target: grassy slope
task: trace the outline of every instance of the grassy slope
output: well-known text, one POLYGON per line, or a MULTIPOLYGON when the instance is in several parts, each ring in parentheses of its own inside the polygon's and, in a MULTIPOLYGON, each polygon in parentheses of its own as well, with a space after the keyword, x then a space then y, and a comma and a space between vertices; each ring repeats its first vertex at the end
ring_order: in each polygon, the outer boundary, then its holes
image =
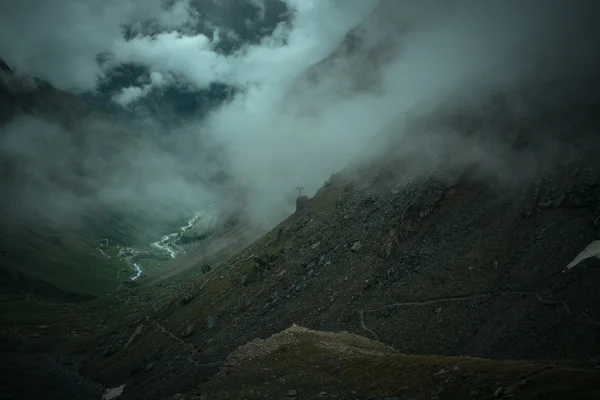
MULTIPOLYGON (((121 271, 126 265, 115 257, 107 258, 97 251, 92 237, 86 237, 77 233, 54 233, 46 231, 42 228, 31 228, 22 225, 17 227, 13 225, 10 230, 5 230, 0 236, 0 246, 5 252, 2 256, 2 268, 14 274, 42 280, 64 290, 95 295, 102 295, 115 290, 120 282, 127 274, 121 271)), ((27 289, 16 287, 17 291, 27 289)))
MULTIPOLYGON (((185 218, 177 222, 157 220, 146 210, 133 209, 109 210, 95 209, 87 213, 81 226, 76 228, 55 227, 36 223, 29 223, 6 217, 0 222, 4 228, 0 233, 1 269, 9 272, 44 281, 65 290, 96 295, 102 295, 116 290, 120 283, 127 279, 131 274, 125 262, 116 258, 119 246, 145 246, 160 237, 160 232, 172 232, 185 222, 185 218), (96 241, 104 238, 108 239, 111 246, 103 250, 110 258, 98 251, 96 241)), ((139 260, 144 264, 148 263, 155 264, 165 259, 139 260)))
MULTIPOLYGON (((23 221, 6 213, 0 218, 0 272, 9 277, 0 287, 0 294, 31 291, 31 284, 24 282, 31 279, 40 280, 63 290, 100 295, 114 291, 122 281, 129 276, 130 271, 123 271, 126 265, 115 258, 107 258, 97 251, 94 242, 99 239, 107 238, 116 245, 125 246, 145 245, 157 239, 161 232, 168 232, 180 225, 180 221, 166 221, 157 219, 153 210, 144 209, 133 203, 128 207, 109 208, 102 206, 87 210, 81 217, 78 226, 63 227, 48 226, 34 218, 30 221, 23 221)), ((142 133, 123 128, 114 118, 92 107, 77 97, 53 88, 46 84, 41 84, 33 91, 16 91, 0 82, 0 99, 5 106, 0 117, 0 126, 18 115, 35 116, 62 127, 71 134, 73 143, 85 143, 102 149, 107 161, 128 142, 134 148, 145 144, 142 133), (92 138, 84 129, 88 126, 94 126, 97 130, 92 138)), ((70 192, 79 193, 79 182, 63 181, 58 177, 57 185, 70 192)), ((98 178, 105 172, 101 170, 82 170, 82 181, 88 175, 98 178)), ((1 178, 0 184, 9 187, 14 184, 9 176, 1 178)))
MULTIPOLYGON (((3 213, 0 235, 0 267, 4 273, 5 280, 0 288, 2 293, 27 292, 32 291, 32 281, 41 281, 57 287, 60 290, 99 295, 115 290, 119 280, 118 272, 124 265, 116 259, 106 258, 95 249, 94 240, 99 239, 95 235, 95 230, 86 225, 88 232, 84 235, 72 229, 63 229, 24 222, 9 214, 3 213)), ((84 102, 71 95, 41 84, 35 91, 14 91, 8 86, 0 86, 0 93, 3 102, 7 107, 0 120, 1 124, 22 113, 37 116, 66 127, 71 126, 79 118, 92 116, 111 122, 107 115, 100 115, 84 102)), ((118 232, 118 228, 114 228, 113 232, 118 232)))
POLYGON ((251 351, 243 355, 223 372, 182 399, 188 399, 201 393, 208 399, 252 399, 283 398, 289 390, 296 391, 301 398, 339 398, 343 399, 364 398, 372 399, 393 398, 427 399, 436 398, 476 399, 487 398, 546 399, 561 399, 565 398, 594 399, 600 395, 600 371, 583 368, 574 364, 565 363, 553 364, 541 362, 503 361, 467 358, 403 355, 379 343, 344 333, 335 334, 305 330, 299 327, 293 327, 262 341, 256 341, 239 349, 244 353, 247 347, 251 351), (267 353, 262 352, 269 349, 274 351, 267 353))

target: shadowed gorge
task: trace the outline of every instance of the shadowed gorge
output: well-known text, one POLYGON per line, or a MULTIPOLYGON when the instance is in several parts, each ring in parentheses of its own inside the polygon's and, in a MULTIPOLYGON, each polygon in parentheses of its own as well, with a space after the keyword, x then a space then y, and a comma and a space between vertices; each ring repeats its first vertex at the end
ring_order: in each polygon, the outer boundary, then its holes
POLYGON ((600 244, 600 127, 598 6, 593 1, 357 0, 157 0, 120 2, 28 0, 0 6, 0 399, 191 400, 257 399, 424 400, 461 399, 595 399, 600 397, 600 244))

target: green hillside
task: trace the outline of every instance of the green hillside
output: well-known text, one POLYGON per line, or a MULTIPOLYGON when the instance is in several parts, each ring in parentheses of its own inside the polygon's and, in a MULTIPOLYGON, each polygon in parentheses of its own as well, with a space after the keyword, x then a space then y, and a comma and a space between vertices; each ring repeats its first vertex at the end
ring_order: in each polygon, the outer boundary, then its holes
MULTIPOLYGON (((1 265, 0 269, 11 277, 3 285, 2 289, 11 292, 29 292, 32 288, 26 282, 30 279, 41 280, 64 290, 73 292, 100 295, 116 290, 119 283, 128 273, 121 271, 126 265, 117 258, 105 256, 98 251, 92 237, 74 233, 58 233, 39 227, 20 226, 5 220, 3 226, 11 226, 0 234, 1 265)), ((105 253, 110 256, 110 250, 106 249, 105 253)))

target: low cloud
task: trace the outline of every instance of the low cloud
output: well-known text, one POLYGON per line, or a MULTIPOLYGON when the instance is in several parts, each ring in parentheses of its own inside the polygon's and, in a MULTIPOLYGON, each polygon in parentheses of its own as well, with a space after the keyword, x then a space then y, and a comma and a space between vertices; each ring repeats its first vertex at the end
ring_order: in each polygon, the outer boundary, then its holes
POLYGON ((185 30, 194 25, 198 15, 191 6, 189 0, 176 0, 169 8, 164 0, 138 1, 134 0, 118 1, 112 0, 108 1, 92 0, 82 2, 74 0, 58 0, 54 3, 36 0, 25 0, 18 2, 3 2, 0 6, 0 53, 4 59, 20 73, 37 77, 49 81, 60 89, 82 91, 94 90, 99 81, 104 78, 110 64, 103 65, 97 61, 99 56, 112 53, 120 45, 127 42, 124 36, 125 26, 134 34, 148 29, 159 30, 185 30))
MULTIPOLYGON (((414 174, 443 164, 456 166, 482 163, 496 175, 534 174, 536 165, 558 148, 549 139, 541 154, 522 154, 517 157, 511 151, 512 141, 525 120, 533 121, 552 107, 562 107, 573 100, 568 94, 593 100, 595 94, 586 87, 597 63, 595 52, 598 29, 586 9, 591 3, 582 2, 576 5, 566 1, 507 1, 494 3, 464 0, 449 2, 433 1, 420 2, 380 2, 377 11, 369 17, 337 53, 307 72, 307 67, 332 49, 306 39, 303 29, 317 33, 314 37, 340 37, 335 29, 325 33, 327 13, 316 5, 294 20, 285 45, 278 47, 257 47, 255 54, 267 53, 278 71, 268 74, 259 69, 252 85, 210 115, 202 127, 227 147, 231 171, 252 188, 250 206, 258 220, 271 220, 278 212, 291 211, 291 207, 275 200, 300 183, 311 194, 320 187, 330 174, 365 156, 368 151, 412 160, 411 167, 414 174), (472 119, 477 127, 468 129, 455 123, 461 119, 472 119), (504 103, 497 106, 492 101, 498 95, 504 103)), ((542 123, 523 135, 534 135, 547 128, 542 123)), ((367 16, 370 9, 365 6, 356 15, 367 16)), ((352 28, 354 19, 350 16, 344 30, 352 28)))
MULTIPOLYGON (((127 107, 152 93, 174 87, 202 89, 219 82, 233 89, 230 97, 201 120, 174 121, 165 132, 152 122, 161 115, 149 116, 143 123, 144 138, 135 143, 122 143, 123 150, 107 171, 112 183, 91 181, 107 201, 137 201, 139 194, 158 203, 196 208, 212 201, 232 207, 243 204, 253 222, 267 228, 294 209, 286 200, 299 184, 312 195, 332 173, 371 153, 409 158, 414 172, 449 162, 459 166, 481 161, 497 172, 509 169, 511 124, 588 94, 585 88, 597 65, 596 52, 599 34, 591 1, 541 0, 491 2, 470 0, 441 1, 285 0, 291 14, 270 35, 227 54, 219 51, 220 30, 209 36, 189 28, 198 17, 189 2, 175 1, 171 13, 164 13, 165 4, 158 1, 111 3, 97 17, 90 6, 78 6, 62 0, 75 34, 67 37, 50 29, 51 22, 59 20, 52 13, 41 31, 25 35, 18 52, 11 43, 0 43, 0 54, 9 54, 17 69, 49 80, 58 87, 91 90, 105 77, 108 66, 130 63, 148 68, 148 77, 120 88, 113 100, 127 107), (82 39, 92 31, 98 36, 85 47, 82 39), (122 24, 128 24, 134 33, 124 38, 122 24), (58 52, 49 55, 40 50, 47 44, 58 52), (156 26, 150 35, 147 27, 151 19, 156 26), (97 64, 98 54, 104 55, 105 64, 97 64), (43 60, 48 62, 30 64, 27 60, 43 60), (222 173, 230 179, 214 179, 222 173), (493 104, 499 95, 502 105, 493 104), (133 10, 144 11, 137 18, 133 10)), ((105 138, 91 146, 100 164, 105 152, 96 151, 105 138)), ((90 121, 82 121, 83 130, 90 121)))
MULTIPOLYGON (((175 154, 168 149, 160 146, 160 141, 151 130, 139 136, 102 116, 82 118, 67 128, 61 120, 54 121, 28 116, 13 119, 0 131, 0 157, 3 161, 1 203, 5 212, 36 223, 90 229, 89 233, 98 232, 98 217, 106 218, 124 212, 130 216, 128 224, 140 217, 139 221, 147 224, 153 220, 153 226, 135 226, 133 231, 139 231, 139 237, 128 238, 133 241, 143 238, 159 237, 165 227, 196 211, 227 201, 226 194, 217 197, 220 193, 211 181, 211 174, 219 167, 215 160, 195 157, 181 149, 175 154)), ((190 135, 187 145, 197 147, 200 143, 192 143, 190 135)), ((209 152, 210 144, 202 146, 209 152)))
POLYGON ((170 85, 169 81, 173 78, 165 77, 161 72, 150 72, 148 81, 138 86, 128 86, 121 89, 118 93, 113 96, 113 101, 121 106, 126 108, 132 104, 140 100, 155 90, 159 90, 170 85))

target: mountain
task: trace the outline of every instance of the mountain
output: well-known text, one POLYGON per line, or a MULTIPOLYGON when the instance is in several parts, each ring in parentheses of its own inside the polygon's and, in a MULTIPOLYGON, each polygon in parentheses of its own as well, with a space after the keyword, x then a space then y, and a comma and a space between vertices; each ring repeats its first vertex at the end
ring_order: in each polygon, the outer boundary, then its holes
POLYGON ((0 241, 2 253, 2 289, 17 293, 50 294, 61 290, 96 295, 113 292, 130 273, 126 265, 115 257, 118 246, 148 244, 181 225, 191 217, 191 213, 182 211, 178 203, 159 198, 142 197, 145 183, 135 178, 154 173, 146 161, 152 157, 167 157, 167 151, 147 135, 123 125, 107 114, 92 107, 74 95, 58 90, 43 81, 14 76, 6 64, 2 63, 5 72, 0 83, 0 153, 2 161, 0 206, 2 210, 0 241), (98 250, 100 238, 111 246, 103 250, 108 253, 115 252, 112 258, 98 250), (40 290, 50 284, 53 290, 40 290))
MULTIPOLYGON (((47 398, 110 399, 453 399, 528 399, 599 398, 600 264, 598 234, 600 227, 600 109, 596 76, 564 74, 553 79, 532 79, 518 88, 486 93, 467 108, 442 100, 433 114, 402 119, 395 129, 381 131, 360 157, 330 177, 313 197, 298 196, 296 211, 267 233, 259 237, 242 220, 189 246, 184 254, 164 264, 153 278, 85 302, 20 299, 1 303, 0 340, 3 362, 0 366, 5 398, 17 399, 38 398, 41 389, 47 398)), ((329 61, 342 56, 348 68, 362 71, 367 61, 363 45, 347 50, 347 40, 329 61)), ((327 76, 338 64, 325 60, 308 74, 327 76)), ((95 215, 110 231, 114 223, 95 215)), ((352 89, 371 90, 372 83, 352 89)), ((6 255, 17 245, 7 245, 6 255)), ((33 235, 23 232, 21 241, 33 235)))
MULTIPOLYGON (((599 298, 596 294, 600 278, 596 246, 600 202, 596 104, 561 112, 563 126, 568 133, 551 163, 540 163, 535 172, 514 180, 490 171, 485 164, 441 164, 415 175, 402 158, 360 164, 336 174, 298 211, 233 257, 222 256, 211 270, 202 270, 201 252, 224 243, 224 237, 209 237, 201 250, 190 250, 186 259, 195 266, 184 273, 64 310, 56 310, 53 319, 29 310, 28 319, 37 323, 26 326, 15 317, 3 324, 5 343, 23 357, 14 362, 37 366, 29 374, 41 385, 49 384, 42 371, 49 369, 57 375, 52 393, 77 393, 78 398, 96 397, 105 390, 122 388, 121 399, 264 398, 444 398, 596 398, 599 392, 598 357, 599 298), (39 349, 54 349, 47 357, 39 349), (16 325, 21 337, 11 336, 16 325), (58 315, 78 315, 59 319, 58 315)), ((556 121, 542 118, 521 131, 529 139, 513 149, 522 155, 541 146, 540 137, 526 133, 556 121)))

